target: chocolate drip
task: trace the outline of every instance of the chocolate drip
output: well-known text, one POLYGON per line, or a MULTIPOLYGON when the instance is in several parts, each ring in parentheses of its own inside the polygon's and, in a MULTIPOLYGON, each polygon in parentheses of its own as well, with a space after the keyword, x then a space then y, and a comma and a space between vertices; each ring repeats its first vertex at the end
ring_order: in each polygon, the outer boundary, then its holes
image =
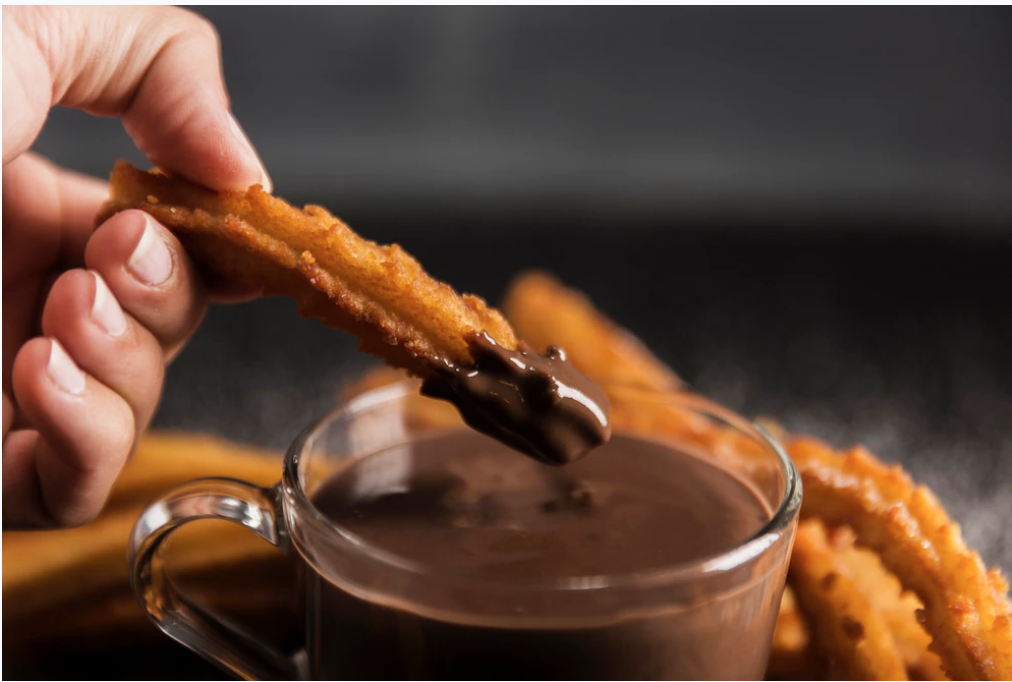
POLYGON ((612 433, 609 420, 610 402, 601 389, 571 365, 562 349, 550 345, 545 355, 540 355, 521 341, 514 352, 500 346, 484 332, 469 341, 475 365, 467 367, 451 365, 437 368, 436 374, 423 381, 422 394, 454 403, 468 425, 543 463, 558 466, 573 462, 607 441, 612 433))

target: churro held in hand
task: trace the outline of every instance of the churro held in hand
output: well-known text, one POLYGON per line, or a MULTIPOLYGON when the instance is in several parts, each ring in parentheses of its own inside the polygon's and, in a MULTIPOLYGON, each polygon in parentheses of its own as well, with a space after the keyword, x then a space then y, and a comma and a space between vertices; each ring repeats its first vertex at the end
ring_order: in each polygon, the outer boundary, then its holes
POLYGON ((552 347, 542 356, 518 341, 507 320, 478 297, 458 294, 448 285, 429 276, 419 263, 397 245, 386 246, 364 239, 320 206, 294 207, 254 186, 244 192, 216 192, 159 172, 144 172, 120 161, 110 179, 111 197, 98 218, 100 222, 117 212, 130 209, 146 211, 175 233, 200 265, 213 275, 260 288, 268 295, 279 294, 297 298, 300 313, 359 336, 361 348, 423 379, 423 393, 453 402, 469 425, 547 464, 563 464, 576 459, 609 439, 608 399, 600 389, 571 366, 562 350, 552 347))

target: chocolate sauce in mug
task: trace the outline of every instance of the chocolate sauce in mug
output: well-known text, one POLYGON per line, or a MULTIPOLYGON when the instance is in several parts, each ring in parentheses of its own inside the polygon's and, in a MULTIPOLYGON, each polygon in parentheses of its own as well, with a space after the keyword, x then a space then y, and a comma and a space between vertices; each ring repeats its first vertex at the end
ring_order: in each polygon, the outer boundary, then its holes
MULTIPOLYGON (((492 581, 579 580, 592 576, 641 576, 719 555, 753 537, 772 518, 770 508, 747 483, 707 459, 647 440, 618 434, 588 457, 562 468, 544 466, 481 434, 457 429, 368 456, 335 474, 313 494, 314 505, 342 529, 364 543, 437 573, 467 575, 492 581)), ((643 679, 754 678, 762 674, 779 600, 778 589, 746 587, 746 594, 709 596, 698 603, 666 605, 588 622, 542 625, 537 619, 518 619, 517 604, 495 590, 474 590, 469 604, 456 603, 439 613, 423 612, 406 603, 381 603, 364 598, 361 585, 351 590, 307 567, 310 675, 318 679, 521 679, 584 678, 643 679)), ((440 594, 427 593, 427 603, 439 602, 440 594)))

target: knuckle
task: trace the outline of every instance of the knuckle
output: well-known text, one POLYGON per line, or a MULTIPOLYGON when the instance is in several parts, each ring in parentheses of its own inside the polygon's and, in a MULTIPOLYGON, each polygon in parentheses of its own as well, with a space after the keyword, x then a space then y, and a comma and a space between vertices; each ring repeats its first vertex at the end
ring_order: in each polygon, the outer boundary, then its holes
POLYGON ((173 7, 170 11, 174 14, 175 33, 180 36, 184 36, 214 46, 219 45, 220 40, 218 32, 211 21, 191 11, 173 7))
POLYGON ((220 36, 215 26, 211 21, 203 17, 198 17, 198 34, 202 36, 213 45, 217 47, 220 43, 220 36))

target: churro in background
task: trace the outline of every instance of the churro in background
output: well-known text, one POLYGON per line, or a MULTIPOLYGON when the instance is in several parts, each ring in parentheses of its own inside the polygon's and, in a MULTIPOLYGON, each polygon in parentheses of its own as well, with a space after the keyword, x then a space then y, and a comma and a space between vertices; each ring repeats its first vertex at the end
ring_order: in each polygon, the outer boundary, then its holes
MULTIPOLYGON (((828 661, 855 674, 891 676, 897 655, 901 655, 908 673, 931 676, 939 671, 932 657, 937 654, 941 669, 952 679, 1005 679, 1012 676, 1012 612, 1007 581, 998 569, 988 570, 979 556, 967 547, 957 526, 927 487, 915 485, 899 466, 888 467, 861 447, 842 453, 814 438, 793 435, 781 429, 778 436, 800 472, 804 485, 803 518, 816 519, 829 526, 849 528, 855 544, 876 553, 882 565, 919 604, 916 616, 929 639, 918 638, 893 597, 884 601, 874 597, 875 581, 855 577, 849 583, 852 606, 860 598, 862 613, 876 622, 867 630, 846 625, 839 598, 834 606, 830 595, 816 593, 809 579, 817 569, 846 576, 851 569, 838 549, 819 542, 816 530, 807 530, 800 542, 809 560, 789 578, 795 601, 809 622, 810 643, 822 655, 850 655, 846 664, 828 661), (860 639, 883 631, 883 622, 892 640, 877 638, 871 652, 861 652, 860 639), (845 650, 840 634, 849 630, 855 641, 845 650), (832 615, 839 621, 834 624, 825 620, 832 615), (918 652, 918 639, 927 649, 918 652), (863 662, 854 659, 868 653, 863 662)), ((551 297, 556 315, 517 316, 512 319, 520 338, 551 338, 566 334, 562 321, 586 315, 587 298, 561 294, 561 284, 540 274, 524 274, 512 285, 507 310, 523 310, 551 297)), ((603 352, 597 347, 609 344, 607 333, 588 339, 570 336, 571 356, 584 362, 579 369, 592 378, 613 375, 609 354, 621 352, 615 346, 603 352), (581 343, 596 351, 581 354, 581 343)), ((665 424, 664 416, 638 415, 640 422, 665 424)), ((780 636, 774 644, 798 643, 804 638, 780 636)), ((773 661, 793 660, 775 651, 773 661)))
MULTIPOLYGON (((145 507, 177 485, 198 477, 238 477, 266 487, 279 481, 282 459, 280 454, 203 435, 153 432, 143 435, 133 457, 119 477, 106 507, 94 522, 62 531, 3 531, 3 600, 5 669, 17 670, 20 661, 27 665, 53 646, 78 655, 122 652, 126 657, 131 649, 148 646, 167 651, 177 647, 152 625, 130 589, 126 550, 133 526, 145 507)), ((197 600, 286 646, 294 646, 293 633, 298 632, 299 614, 294 612, 295 564, 275 548, 237 525, 220 521, 206 521, 180 530, 168 545, 165 558, 172 578, 197 600)))

